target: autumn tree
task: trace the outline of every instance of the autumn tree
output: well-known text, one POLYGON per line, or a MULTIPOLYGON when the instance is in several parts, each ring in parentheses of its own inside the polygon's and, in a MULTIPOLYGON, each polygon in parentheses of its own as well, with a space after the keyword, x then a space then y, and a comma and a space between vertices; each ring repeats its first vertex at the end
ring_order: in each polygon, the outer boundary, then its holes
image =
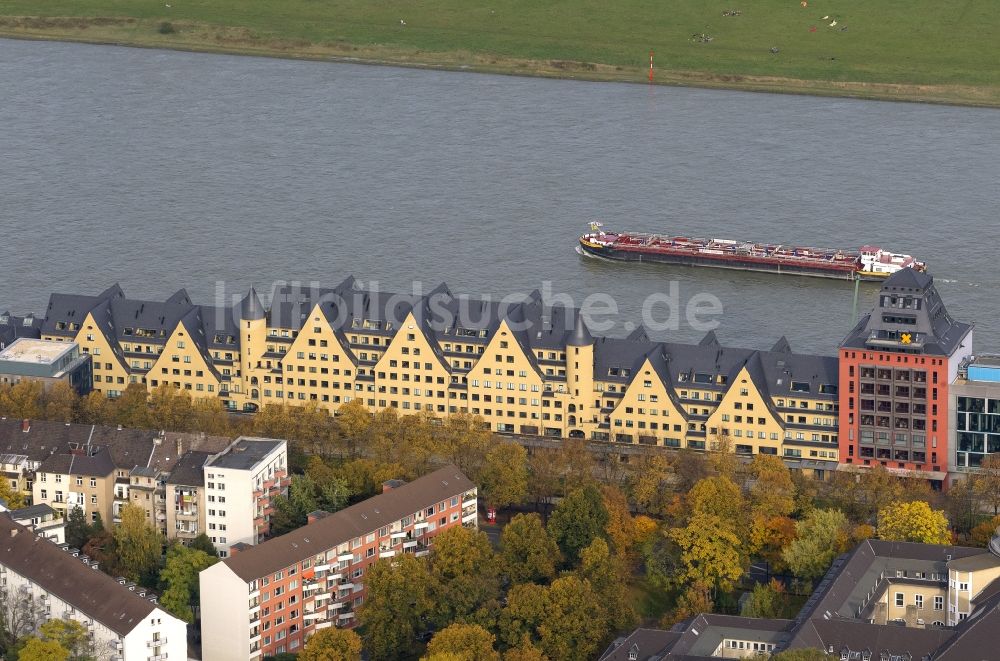
POLYGON ((611 554, 608 544, 603 538, 597 537, 581 553, 578 575, 589 582, 598 599, 598 605, 603 617, 614 630, 622 630, 632 626, 636 618, 636 614, 630 602, 626 572, 622 559, 611 554))
POLYGON ((357 661, 361 658, 362 646, 361 638, 353 630, 330 627, 316 631, 311 635, 298 656, 298 661, 357 661))
POLYGON ((619 489, 613 486, 604 486, 602 490, 603 502, 608 514, 608 522, 606 528, 606 533, 614 554, 620 558, 624 567, 630 569, 634 567, 636 562, 638 547, 656 531, 656 524, 646 516, 633 517, 624 493, 619 489))
POLYGON ((641 510, 647 512, 659 512, 662 506, 664 489, 671 475, 670 465, 666 456, 661 452, 655 452, 642 455, 635 469, 630 473, 628 483, 628 491, 632 502, 641 510))
POLYGON ((801 649, 786 650, 775 654, 772 658, 773 661, 831 661, 836 658, 822 650, 814 648, 803 648, 801 649))
POLYGON ((522 503, 527 498, 528 480, 527 451, 518 443, 503 441, 496 444, 486 453, 479 479, 480 491, 489 505, 496 507, 505 507, 522 503))
POLYGON ((555 576, 557 567, 561 559, 559 548, 543 526, 539 515, 533 514, 519 514, 513 517, 509 524, 503 528, 500 541, 501 555, 506 573, 511 582, 515 584, 536 581, 550 580, 555 576))
POLYGON ((546 656, 555 661, 594 658, 609 630, 607 622, 599 615, 598 598, 588 581, 570 575, 555 580, 548 589, 547 600, 548 610, 538 627, 539 646, 546 656))
POLYGON ((775 455, 756 454, 748 469, 754 481, 750 489, 750 501, 753 516, 767 518, 786 516, 794 512, 796 490, 789 470, 784 461, 775 455))
POLYGON ((431 576, 424 561, 409 554, 404 554, 397 557, 379 560, 368 570, 365 582, 366 588, 366 600, 358 609, 357 614, 364 631, 365 648, 375 660, 398 658, 411 649, 416 635, 424 629, 424 620, 431 614, 434 603, 431 597, 431 576))
POLYGON ((15 384, 0 384, 0 414, 9 418, 26 419, 36 419, 41 417, 43 411, 41 398, 43 386, 40 382, 31 380, 22 380, 15 384))
POLYGON ((453 622, 488 621, 490 617, 483 609, 495 611, 499 609, 500 575, 500 562, 495 553, 486 534, 481 531, 458 526, 446 530, 435 537, 431 562, 432 594, 435 604, 435 619, 441 627, 453 622))
POLYGON ((676 452, 671 463, 673 471, 673 480, 675 489, 681 493, 685 493, 691 490, 697 482, 709 476, 710 467, 704 455, 689 448, 684 448, 676 452))
POLYGON ((682 585, 701 583, 727 592, 743 574, 746 568, 747 558, 742 552, 740 536, 734 532, 731 523, 712 513, 697 512, 691 518, 687 526, 671 529, 668 533, 680 550, 680 571, 677 576, 677 581, 682 585))
POLYGON ((148 580, 156 571, 162 552, 162 540, 158 531, 146 522, 145 510, 141 506, 128 502, 120 510, 121 523, 114 528, 113 533, 115 548, 121 564, 122 575, 134 582, 148 580))
POLYGON ((796 537, 783 551, 782 556, 793 574, 800 578, 813 579, 822 576, 827 570, 836 556, 846 550, 845 545, 848 539, 848 520, 841 510, 827 509, 817 509, 812 511, 803 519, 796 523, 796 537))
POLYGON ((80 623, 75 620, 55 618, 43 623, 39 628, 39 633, 42 640, 54 642, 68 652, 70 661, 88 661, 93 658, 93 644, 88 630, 80 623))
POLYGON ((10 481, 5 475, 0 478, 0 498, 10 510, 19 509, 25 506, 25 499, 24 495, 21 491, 16 489, 11 486, 10 481))
POLYGON ((148 393, 144 384, 133 383, 128 385, 121 395, 114 400, 112 405, 113 419, 125 427, 144 429, 151 428, 151 419, 148 401, 148 393))
MULTIPOLYGON (((439 422, 433 429, 433 442, 438 456, 460 468, 467 475, 480 477, 476 481, 483 485, 482 471, 486 470, 487 455, 495 446, 497 440, 483 422, 482 418, 462 413, 456 413, 439 422)), ((498 502, 491 504, 500 505, 505 503, 498 502)))
POLYGON ((506 650, 503 655, 503 661, 548 661, 548 659, 541 650, 529 641, 524 641, 516 647, 512 647, 506 650))
POLYGON ((727 477, 717 476, 700 479, 687 494, 688 512, 692 517, 698 514, 706 514, 715 516, 725 522, 734 530, 744 530, 748 521, 748 506, 739 486, 727 477))
POLYGON ((549 519, 548 530, 560 548, 568 562, 575 564, 581 551, 597 537, 603 535, 608 522, 608 516, 601 493, 592 483, 572 491, 560 501, 549 519))
POLYGON ((500 661, 500 656, 493 648, 495 636, 478 624, 466 624, 457 622, 448 626, 435 634, 429 643, 424 660, 434 659, 440 655, 448 655, 447 658, 457 661, 500 661))
POLYGON ((167 611, 190 624, 195 621, 195 611, 199 603, 199 573, 218 562, 218 558, 203 551, 186 547, 179 543, 174 543, 168 548, 165 565, 159 576, 162 592, 160 603, 167 611))
POLYGON ((548 588, 533 583, 515 584, 507 593, 507 603, 499 615, 498 630, 501 642, 508 648, 524 644, 539 644, 538 627, 550 611, 548 588))
POLYGON ((660 622, 661 627, 668 628, 678 623, 689 619, 703 613, 711 613, 714 608, 711 586, 700 582, 695 582, 684 589, 677 599, 674 609, 664 615, 660 622))
POLYGON ((193 408, 191 394, 186 390, 172 387, 165 383, 152 390, 148 397, 148 419, 151 426, 159 429, 179 431, 186 431, 190 429, 193 408))
POLYGON ((774 572, 783 572, 787 566, 782 554, 784 550, 796 536, 796 522, 791 518, 784 516, 767 517, 755 516, 752 523, 747 547, 756 555, 767 561, 774 572))
POLYGON ((972 478, 975 491, 979 496, 984 504, 992 510, 994 516, 1000 514, 1000 453, 987 455, 983 460, 980 469, 972 478))
POLYGON ((113 402, 107 398, 104 394, 95 390, 90 392, 78 402, 77 409, 77 422, 85 424, 98 425, 108 424, 114 417, 113 402))
POLYGON ((31 637, 26 640, 25 646, 19 652, 17 657, 18 661, 68 661, 70 657, 70 652, 63 647, 56 641, 48 640, 44 640, 35 637, 31 637))
POLYGON ((947 519, 942 511, 931 509, 928 503, 921 501, 893 502, 879 510, 877 530, 880 538, 886 540, 915 542, 929 544, 951 544, 951 536, 947 519))
POLYGON ((45 419, 60 422, 68 423, 73 422, 78 404, 79 396, 75 389, 66 381, 58 381, 44 390, 41 396, 42 414, 45 419))

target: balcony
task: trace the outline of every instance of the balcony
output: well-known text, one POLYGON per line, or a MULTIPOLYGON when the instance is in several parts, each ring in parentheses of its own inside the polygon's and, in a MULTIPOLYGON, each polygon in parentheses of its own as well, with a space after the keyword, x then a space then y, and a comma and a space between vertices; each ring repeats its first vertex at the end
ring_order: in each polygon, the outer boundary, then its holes
POLYGON ((147 641, 147 647, 152 648, 158 646, 167 645, 167 638, 162 638, 158 640, 151 640, 147 641))
POLYGON ((317 630, 325 628, 332 626, 332 622, 328 621, 320 621, 316 623, 315 628, 317 630))
POLYGON ((474 509, 472 512, 463 516, 461 520, 463 524, 473 523, 477 521, 477 514, 474 509))
POLYGON ((341 554, 337 556, 338 562, 349 562, 353 561, 353 554, 349 553, 344 553, 346 554, 341 554))
POLYGON ((404 541, 402 546, 404 550, 416 547, 417 545, 417 541, 415 540, 407 540, 409 541, 404 541))
POLYGON ((391 540, 392 539, 400 539, 404 538, 408 536, 408 533, 405 531, 401 531, 399 532, 395 532, 390 535, 391 540))
POLYGON ((355 615, 353 611, 345 613, 339 615, 337 619, 341 621, 348 620, 354 618, 355 615))
POLYGON ((387 549, 389 550, 384 550, 379 552, 379 558, 381 559, 394 557, 396 555, 396 551, 392 549, 387 549))
POLYGON ((425 521, 415 523, 413 527, 414 531, 421 530, 425 529, 429 527, 429 522, 425 521))

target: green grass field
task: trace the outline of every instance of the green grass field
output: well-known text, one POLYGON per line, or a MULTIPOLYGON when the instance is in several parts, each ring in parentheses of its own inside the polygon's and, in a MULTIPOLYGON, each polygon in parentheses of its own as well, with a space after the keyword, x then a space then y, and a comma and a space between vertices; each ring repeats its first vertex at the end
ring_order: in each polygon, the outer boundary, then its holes
POLYGON ((351 56, 367 60, 520 73, 638 81, 646 79, 649 49, 654 50, 658 82, 994 105, 1000 105, 1000 3, 993 0, 810 0, 806 8, 797 0, 93 0, 0 0, 0 35, 51 38, 317 58, 351 56), (167 20, 177 32, 161 34, 158 27, 167 20), (726 10, 739 10, 738 16, 723 16, 726 10), (692 35, 709 35, 707 43, 692 35))

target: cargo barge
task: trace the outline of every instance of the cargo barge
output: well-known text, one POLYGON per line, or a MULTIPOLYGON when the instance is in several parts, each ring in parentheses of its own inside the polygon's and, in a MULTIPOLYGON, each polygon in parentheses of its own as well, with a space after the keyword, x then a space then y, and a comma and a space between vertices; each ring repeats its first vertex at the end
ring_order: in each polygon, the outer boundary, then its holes
POLYGON ((831 249, 724 239, 707 239, 659 234, 605 231, 601 222, 591 222, 589 232, 580 237, 578 251, 584 254, 613 260, 687 265, 839 279, 879 281, 904 268, 912 268, 921 272, 926 270, 926 264, 909 255, 893 253, 876 246, 866 245, 856 250, 831 249))

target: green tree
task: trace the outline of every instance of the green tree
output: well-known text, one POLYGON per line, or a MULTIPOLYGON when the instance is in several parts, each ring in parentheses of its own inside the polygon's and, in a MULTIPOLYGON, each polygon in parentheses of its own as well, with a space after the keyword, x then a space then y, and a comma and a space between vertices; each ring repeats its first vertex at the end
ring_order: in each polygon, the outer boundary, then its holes
POLYGON ((71 548, 82 549, 93 534, 90 526, 82 509, 77 506, 70 511, 66 519, 65 530, 65 538, 66 542, 71 548))
POLYGON ((17 656, 18 661, 68 661, 70 658, 70 652, 54 640, 44 640, 33 637, 26 639, 26 643, 17 656))
POLYGON ((693 515, 686 527, 672 529, 667 533, 680 549, 680 571, 676 578, 682 586, 700 583, 728 591, 743 574, 748 560, 741 550, 741 537, 732 531, 731 523, 724 520, 717 515, 699 512, 693 515))
POLYGON ((298 661, 356 661, 361 658, 362 644, 361 638, 352 630, 329 627, 315 632, 306 643, 298 657, 298 661))
POLYGON ((189 545, 189 548, 193 550, 200 550, 213 557, 218 557, 218 552, 206 533, 201 533, 193 539, 189 545))
POLYGON ((124 576, 132 581, 139 582, 147 579, 156 572, 162 553, 162 540, 157 530, 147 523, 144 509, 139 505, 128 503, 121 508, 120 513, 121 523, 114 528, 113 535, 116 549, 124 576))
POLYGON ((481 531, 458 526, 446 530, 435 537, 431 559, 432 593, 435 603, 435 621, 442 627, 454 622, 466 622, 477 619, 481 621, 485 614, 478 611, 485 609, 495 610, 499 608, 500 580, 500 563, 486 534, 481 531))
POLYGON ((398 658, 412 648, 416 634, 424 630, 426 619, 430 616, 434 604, 431 598, 431 576, 424 561, 407 553, 396 557, 377 561, 368 571, 366 579, 366 600, 358 610, 358 617, 364 632, 365 649, 377 660, 398 658))
POLYGON ((771 657, 775 661, 830 661, 836 657, 828 654, 820 649, 810 648, 803 648, 783 651, 771 657))
POLYGON ((427 654, 424 659, 435 658, 439 655, 451 655, 458 661, 499 661, 500 656, 493 648, 496 636, 477 624, 454 623, 443 629, 434 635, 427 648, 427 654))
POLYGON ((555 575, 561 556, 558 546, 543 526, 539 514, 517 514, 502 531, 500 543, 506 574, 513 584, 535 581, 551 580, 555 575))
POLYGON ((503 507, 522 503, 527 497, 528 481, 528 464, 526 450, 520 444, 504 441, 493 445, 486 454, 480 477, 481 492, 490 506, 503 507))
POLYGON ((600 616, 599 599, 588 582, 571 575, 554 580, 548 591, 548 610, 538 628, 541 650, 554 661, 594 658, 609 630, 607 622, 600 616))
POLYGON ((179 543, 174 543, 168 549, 164 568, 160 574, 160 583, 163 590, 160 600, 161 606, 179 618, 191 624, 195 619, 195 610, 200 600, 198 573, 218 562, 218 558, 203 551, 186 547, 179 543))
POLYGON ((561 500, 551 515, 548 525, 548 531, 558 545, 568 562, 575 564, 581 551, 585 548, 597 537, 603 535, 608 522, 608 513, 605 507, 601 493, 592 483, 574 490, 561 500))
POLYGON ((790 617, 791 613, 789 600, 782 584, 773 579, 768 583, 759 583, 754 585, 750 598, 746 600, 739 615, 746 617, 775 619, 790 617))
POLYGON ((942 511, 932 509, 926 502, 919 501, 911 502, 894 502, 879 510, 878 517, 878 534, 881 539, 896 541, 905 541, 929 544, 951 544, 951 536, 947 519, 942 511))
POLYGON ((843 551, 848 538, 848 520, 841 510, 827 509, 817 509, 811 511, 805 518, 796 523, 796 538, 782 551, 782 556, 790 569, 798 578, 813 579, 822 576, 827 570, 835 557, 843 551))
POLYGON ((532 644, 539 642, 537 629, 549 612, 549 588, 532 583, 525 583, 512 586, 507 595, 507 603, 499 616, 498 629, 501 642, 509 648, 525 643, 532 644))
POLYGON ((602 619, 606 620, 614 630, 623 630, 635 624, 636 614, 630 601, 626 571, 620 558, 611 554, 609 546, 603 538, 598 537, 586 548, 581 552, 579 572, 580 577, 590 582, 592 588, 598 597, 598 603, 602 613, 602 619))

